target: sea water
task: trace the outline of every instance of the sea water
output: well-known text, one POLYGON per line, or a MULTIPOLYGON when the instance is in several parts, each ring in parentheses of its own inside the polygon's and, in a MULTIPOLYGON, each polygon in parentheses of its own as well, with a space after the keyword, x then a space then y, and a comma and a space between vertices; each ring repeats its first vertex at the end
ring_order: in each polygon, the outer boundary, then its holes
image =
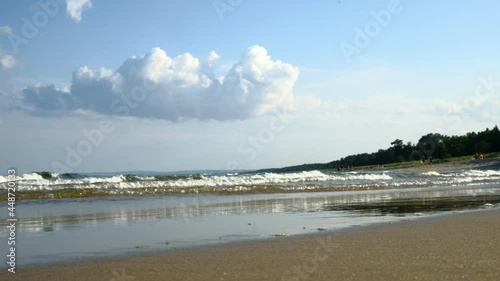
MULTIPOLYGON (((429 172, 423 173, 382 171, 378 172, 326 172, 315 171, 282 174, 266 173, 261 174, 247 173, 242 174, 213 172, 182 174, 139 173, 131 174, 65 174, 29 173, 16 177, 17 194, 26 198, 42 198, 16 201, 17 226, 16 230, 18 266, 64 261, 87 258, 160 250, 260 239, 277 239, 281 236, 312 233, 325 230, 334 230, 378 223, 405 220, 452 212, 500 207, 500 170, 461 170, 447 173, 429 172)), ((6 211, 0 213, 0 239, 5 246, 8 233, 6 211)), ((0 176, 0 194, 5 195, 8 180, 0 176)))

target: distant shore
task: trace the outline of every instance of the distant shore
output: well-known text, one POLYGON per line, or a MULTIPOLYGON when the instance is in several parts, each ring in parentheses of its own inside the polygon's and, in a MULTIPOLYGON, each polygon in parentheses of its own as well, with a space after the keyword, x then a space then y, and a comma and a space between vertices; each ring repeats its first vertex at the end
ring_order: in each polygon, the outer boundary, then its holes
POLYGON ((11 280, 130 280, 209 280, 381 280, 500 280, 500 260, 498 256, 498 246, 500 242, 500 210, 495 209, 434 217, 419 220, 357 228, 347 230, 242 243, 177 250, 126 257, 117 257, 78 262, 23 268, 17 268, 17 274, 0 273, 11 280))
POLYGON ((408 172, 408 171, 421 173, 424 172, 434 171, 439 172, 448 172, 460 170, 477 169, 483 169, 500 170, 500 158, 486 158, 488 159, 477 160, 455 161, 442 163, 430 164, 427 160, 424 164, 417 166, 394 168, 384 167, 383 165, 371 168, 355 170, 358 171, 362 171, 367 172, 381 170, 379 171, 388 170, 398 172, 408 172))

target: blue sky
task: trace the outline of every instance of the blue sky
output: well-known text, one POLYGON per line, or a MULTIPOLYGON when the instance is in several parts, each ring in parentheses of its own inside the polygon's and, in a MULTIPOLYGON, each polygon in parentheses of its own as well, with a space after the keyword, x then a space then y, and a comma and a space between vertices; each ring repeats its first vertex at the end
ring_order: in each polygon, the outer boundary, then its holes
POLYGON ((500 5, 497 1, 365 1, 262 1, 258 0, 148 1, 61 0, 23 1, 6 0, 0 4, 0 140, 1 168, 15 167, 22 171, 55 170, 80 172, 130 170, 176 170, 274 167, 309 162, 326 162, 354 153, 369 152, 386 147, 396 138, 414 142, 422 135, 431 132, 458 134, 494 126, 500 119, 500 44, 498 12, 500 5), (155 85, 146 96, 130 108, 123 100, 145 79, 155 85), (109 121, 114 129, 92 143, 88 133, 97 131, 102 121, 109 121), (38 26, 33 35, 25 36, 26 22, 38 26), (350 46, 357 51, 351 56, 346 56, 341 46, 350 46), (123 110, 109 110, 116 99, 120 101, 123 110), (17 49, 11 43, 14 38, 23 38, 17 49), (49 13, 43 8, 46 3, 53 5, 49 13), (366 39, 361 45, 357 40, 360 36, 366 39))

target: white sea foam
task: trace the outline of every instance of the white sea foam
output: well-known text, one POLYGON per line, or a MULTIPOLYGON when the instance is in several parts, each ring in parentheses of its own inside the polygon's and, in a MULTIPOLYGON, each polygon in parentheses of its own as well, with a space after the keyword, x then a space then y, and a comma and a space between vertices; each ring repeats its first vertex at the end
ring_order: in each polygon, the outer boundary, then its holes
MULTIPOLYGON (((15 181, 39 181, 44 180, 43 177, 36 173, 28 173, 20 176, 18 175, 17 174, 14 180, 15 181)), ((12 181, 12 179, 10 179, 6 176, 0 176, 0 183, 9 182, 7 181, 12 181)))
POLYGON ((441 176, 441 174, 435 171, 429 171, 427 172, 421 173, 421 175, 426 176, 441 176))
POLYGON ((470 171, 465 171, 464 170, 463 175, 467 176, 478 177, 500 177, 500 171, 490 170, 468 170, 470 171))
POLYGON ((371 180, 390 180, 393 178, 385 174, 351 174, 331 175, 325 174, 319 171, 307 171, 309 172, 291 173, 283 174, 269 173, 244 176, 216 176, 208 177, 204 176, 200 179, 186 179, 174 181, 168 183, 169 186, 178 187, 201 186, 219 186, 242 185, 252 185, 275 184, 295 183, 302 182, 314 182, 337 181, 371 180))
POLYGON ((310 182, 347 182, 358 183, 362 182, 389 181, 393 178, 386 174, 363 174, 359 173, 331 174, 326 174, 319 171, 308 171, 306 172, 279 174, 275 173, 270 173, 247 175, 236 175, 238 174, 215 176, 209 176, 203 175, 199 177, 167 178, 158 181, 153 177, 137 177, 139 181, 127 181, 126 177, 121 175, 112 177, 90 177, 75 179, 62 179, 58 177, 53 177, 56 179, 45 179, 36 173, 26 174, 21 177, 19 184, 19 190, 46 190, 68 188, 116 188, 120 189, 150 187, 155 188, 169 187, 174 188, 203 187, 239 186, 271 185, 310 182))
MULTIPOLYGON (((109 190, 127 189, 150 188, 156 189, 215 188, 232 188, 238 191, 250 190, 255 186, 280 186, 288 190, 305 190, 336 186, 343 187, 376 188, 386 188, 420 186, 436 186, 464 184, 476 184, 500 181, 500 171, 488 170, 471 170, 452 173, 440 173, 433 171, 411 176, 392 172, 374 173, 351 172, 343 173, 324 173, 317 170, 293 173, 234 174, 189 176, 182 177, 168 176, 161 177, 145 176, 129 177, 121 175, 110 177, 100 177, 94 176, 68 179, 52 173, 52 179, 45 179, 37 173, 29 173, 17 177, 18 190, 24 191, 45 190, 55 190, 69 188, 79 189, 90 188, 109 190)), ((0 189, 6 188, 7 177, 0 175, 0 189)))
POLYGON ((500 178, 500 171, 490 170, 463 170, 465 171, 450 173, 444 173, 442 174, 435 171, 432 171, 421 173, 422 176, 438 177, 453 178, 458 178, 472 180, 476 180, 492 178, 500 178))
POLYGON ((3 176, 0 176, 0 183, 8 182, 9 181, 7 177, 3 176))
POLYGON ((44 180, 42 176, 36 173, 30 173, 26 174, 23 174, 20 180, 29 181, 33 181, 44 180))

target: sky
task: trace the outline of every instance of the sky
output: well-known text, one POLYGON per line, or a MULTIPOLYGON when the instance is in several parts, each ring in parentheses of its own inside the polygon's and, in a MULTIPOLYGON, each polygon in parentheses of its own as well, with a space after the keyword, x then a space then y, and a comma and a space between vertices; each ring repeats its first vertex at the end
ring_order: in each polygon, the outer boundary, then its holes
POLYGON ((0 2, 0 172, 13 168, 21 172, 39 171, 70 172, 156 171, 253 169, 332 161, 351 154, 371 152, 388 147, 395 138, 414 143, 427 132, 455 135, 492 128, 500 119, 500 22, 498 1, 362 0, 325 1, 239 0, 142 1, 68 0, 5 0, 0 2))

